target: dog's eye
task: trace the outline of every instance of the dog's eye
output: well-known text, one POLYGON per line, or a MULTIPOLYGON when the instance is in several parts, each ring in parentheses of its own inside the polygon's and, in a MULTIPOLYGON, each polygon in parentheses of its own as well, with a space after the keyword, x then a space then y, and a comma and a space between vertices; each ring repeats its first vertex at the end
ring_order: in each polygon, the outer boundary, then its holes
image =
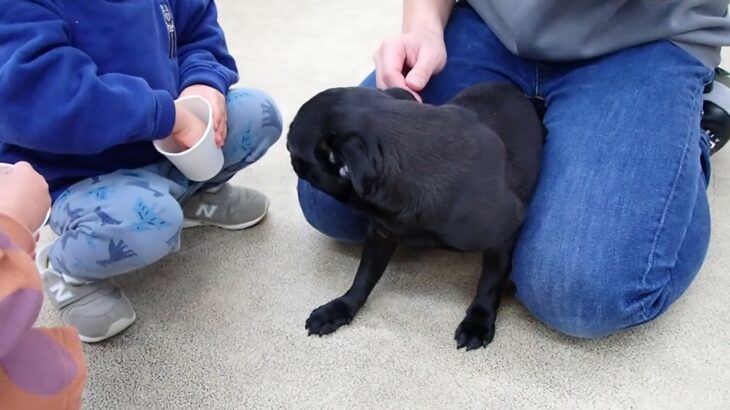
POLYGON ((345 165, 339 169, 339 175, 344 178, 349 178, 349 168, 346 166, 348 165, 345 165))
POLYGON ((333 151, 330 151, 329 153, 329 157, 328 157, 331 164, 336 164, 336 159, 335 155, 333 151))

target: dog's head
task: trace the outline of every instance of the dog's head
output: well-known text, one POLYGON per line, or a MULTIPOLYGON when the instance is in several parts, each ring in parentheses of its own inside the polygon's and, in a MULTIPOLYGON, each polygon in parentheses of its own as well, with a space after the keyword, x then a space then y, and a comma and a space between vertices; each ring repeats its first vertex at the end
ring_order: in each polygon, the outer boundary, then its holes
POLYGON ((297 175, 322 191, 343 202, 347 202, 355 195, 364 199, 372 192, 382 171, 383 159, 383 150, 377 135, 372 132, 373 108, 378 107, 389 100, 414 100, 406 90, 392 89, 384 91, 354 87, 329 89, 317 95, 304 104, 295 117, 290 127, 287 142, 287 148, 290 152, 292 165, 297 175))

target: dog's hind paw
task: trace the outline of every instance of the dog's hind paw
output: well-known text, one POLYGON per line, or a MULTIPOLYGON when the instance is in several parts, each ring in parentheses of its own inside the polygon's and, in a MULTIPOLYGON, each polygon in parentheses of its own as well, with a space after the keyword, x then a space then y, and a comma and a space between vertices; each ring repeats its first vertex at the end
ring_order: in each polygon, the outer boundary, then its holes
POLYGON ((313 310, 306 322, 305 327, 308 331, 309 336, 314 334, 320 336, 332 333, 342 326, 350 323, 358 309, 345 299, 341 297, 329 302, 313 310))
POLYGON ((465 347, 467 351, 485 347, 492 341, 495 333, 495 328, 493 322, 486 320, 483 314, 479 314, 472 309, 470 311, 456 329, 455 336, 458 350, 465 347))

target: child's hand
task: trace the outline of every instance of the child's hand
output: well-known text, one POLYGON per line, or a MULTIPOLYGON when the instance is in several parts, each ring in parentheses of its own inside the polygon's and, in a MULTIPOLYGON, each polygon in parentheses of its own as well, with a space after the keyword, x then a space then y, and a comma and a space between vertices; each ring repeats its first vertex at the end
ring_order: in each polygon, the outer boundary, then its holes
POLYGON ((182 97, 194 95, 202 97, 208 101, 212 107, 212 116, 216 143, 220 148, 224 145, 227 134, 227 112, 225 96, 214 88, 200 84, 196 84, 185 88, 179 96, 182 97))
POLYGON ((22 224, 32 232, 38 230, 43 223, 51 204, 51 200, 48 190, 48 186, 44 178, 40 175, 26 162, 19 162, 6 172, 0 169, 0 211, 14 218, 22 224))
POLYGON ((206 128, 206 124, 202 121, 188 109, 180 105, 176 105, 176 118, 171 137, 176 141, 178 145, 185 149, 190 148, 198 142, 205 132, 206 128))

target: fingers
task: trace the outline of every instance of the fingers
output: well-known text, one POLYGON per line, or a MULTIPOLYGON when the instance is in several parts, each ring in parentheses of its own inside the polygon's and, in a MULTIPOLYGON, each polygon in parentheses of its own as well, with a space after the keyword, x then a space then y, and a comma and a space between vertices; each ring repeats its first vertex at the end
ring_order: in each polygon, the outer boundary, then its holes
POLYGON ((403 88, 407 89, 405 78, 403 74, 406 58, 406 50, 404 44, 399 38, 384 41, 374 59, 376 67, 376 81, 377 87, 381 89, 395 87, 403 88))
POLYGON ((9 167, 4 167, 0 177, 0 211, 8 215, 32 232, 36 231, 44 222, 51 204, 51 199, 48 189, 48 183, 28 162, 22 161, 16 163, 9 167))
POLYGON ((225 143, 226 141, 228 128, 227 121, 227 116, 223 115, 221 119, 220 126, 221 142, 220 146, 222 147, 225 143))
POLYGON ((215 140, 218 147, 222 147, 225 143, 226 138, 227 134, 227 116, 225 104, 217 104, 214 110, 213 115, 213 123, 215 134, 215 140))
POLYGON ((223 146, 225 141, 222 129, 223 128, 219 125, 215 126, 217 127, 215 131, 215 140, 216 144, 219 148, 223 146))
POLYGON ((45 180, 29 163, 24 161, 21 161, 14 164, 12 168, 7 172, 11 173, 16 174, 25 179, 27 182, 35 184, 41 188, 47 190, 48 188, 47 182, 45 180))
POLYGON ((413 91, 419 92, 424 89, 429 80, 437 70, 439 63, 435 54, 430 48, 422 47, 413 67, 404 79, 406 86, 413 91))
POLYGON ((222 147, 222 136, 220 122, 220 117, 214 114, 213 124, 215 136, 215 142, 218 147, 222 147))
POLYGON ((16 163, 10 168, 10 172, 23 172, 34 171, 33 167, 27 162, 23 161, 20 161, 16 163))
POLYGON ((225 99, 225 95, 212 87, 200 84, 196 84, 188 87, 181 92, 180 97, 191 95, 196 95, 201 97, 208 101, 213 110, 213 124, 215 142, 217 146, 222 147, 225 143, 227 135, 227 112, 225 99))
POLYGON ((422 96, 421 98, 420 94, 410 88, 406 87, 407 88, 403 88, 407 91, 414 97, 417 102, 422 103, 423 103, 422 96))
POLYGON ((424 45, 422 39, 414 39, 410 37, 401 36, 390 40, 386 40, 374 57, 376 65, 376 84, 378 88, 401 88, 410 92, 418 102, 423 102, 419 92, 425 87, 433 73, 439 69, 440 60, 437 53, 432 50, 428 46, 424 45), (403 74, 408 71, 408 76, 403 74))
POLYGON ((181 93, 181 97, 189 95, 197 95, 209 102, 213 110, 213 125, 215 141, 218 147, 222 147, 225 143, 227 135, 227 109, 225 99, 225 95, 214 88, 200 84, 196 84, 188 87, 181 93))

